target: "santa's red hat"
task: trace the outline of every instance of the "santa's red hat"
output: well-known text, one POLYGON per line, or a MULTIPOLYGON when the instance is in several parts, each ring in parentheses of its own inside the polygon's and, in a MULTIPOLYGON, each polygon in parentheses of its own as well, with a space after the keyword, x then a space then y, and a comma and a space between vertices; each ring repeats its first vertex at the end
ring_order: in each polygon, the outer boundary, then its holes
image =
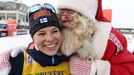
POLYGON ((90 20, 95 21, 103 21, 110 22, 103 16, 102 5, 102 0, 59 0, 59 2, 57 4, 57 9, 62 9, 66 8, 67 9, 71 9, 76 11, 80 13, 86 17, 88 17, 90 20))
POLYGON ((103 15, 102 4, 102 0, 98 0, 98 7, 96 15, 95 19, 96 17, 96 20, 101 21, 108 22, 112 22, 110 20, 106 19, 103 15))

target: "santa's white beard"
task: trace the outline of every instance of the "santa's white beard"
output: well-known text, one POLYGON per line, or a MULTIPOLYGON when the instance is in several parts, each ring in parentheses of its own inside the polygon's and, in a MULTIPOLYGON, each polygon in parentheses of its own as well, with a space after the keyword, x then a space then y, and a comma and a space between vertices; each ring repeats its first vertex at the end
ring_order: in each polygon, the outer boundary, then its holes
POLYGON ((82 44, 82 40, 73 32, 70 30, 65 29, 62 33, 63 37, 63 42, 61 48, 61 52, 66 55, 68 56, 76 52, 77 49, 81 48, 82 44))
POLYGON ((95 28, 94 23, 90 23, 86 21, 85 20, 80 18, 80 20, 80 21, 82 21, 82 23, 80 22, 78 22, 79 21, 78 19, 77 22, 75 22, 73 23, 78 25, 74 25, 77 26, 73 29, 65 29, 62 31, 63 41, 61 48, 61 52, 65 55, 68 56, 74 54, 72 53, 77 53, 81 56, 79 57, 86 58, 90 58, 90 56, 96 56, 95 51, 94 53, 94 49, 91 43, 92 38, 91 40, 92 35, 95 30, 95 28), (90 24, 85 24, 88 23, 90 24))
POLYGON ((72 31, 68 30, 65 30, 61 33, 63 33, 63 42, 61 47, 61 51, 64 55, 69 56, 73 54, 73 53, 77 53, 81 56, 80 57, 85 59, 86 58, 90 59, 88 58, 92 57, 96 57, 96 54, 94 48, 93 47, 95 46, 92 46, 91 39, 85 38, 84 38, 81 36, 79 36, 72 31))

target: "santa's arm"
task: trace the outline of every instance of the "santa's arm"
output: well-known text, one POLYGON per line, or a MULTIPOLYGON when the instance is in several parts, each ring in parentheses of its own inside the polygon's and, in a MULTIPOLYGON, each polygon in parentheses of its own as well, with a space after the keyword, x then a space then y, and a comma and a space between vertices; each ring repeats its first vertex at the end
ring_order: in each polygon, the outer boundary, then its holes
POLYGON ((119 63, 112 63, 107 60, 97 60, 97 59, 94 61, 90 61, 84 60, 79 57, 72 57, 70 61, 70 69, 71 75, 134 75, 134 71, 133 66, 134 68, 134 63, 133 61, 134 59, 130 61, 124 61, 118 60, 119 63))
POLYGON ((127 41, 125 37, 115 29, 113 27, 110 35, 110 39, 108 41, 107 45, 106 50, 103 57, 102 56, 102 60, 106 60, 109 61, 111 67, 110 68, 110 75, 134 75, 134 68, 133 70, 134 64, 134 57, 127 49, 127 41))
POLYGON ((94 60, 87 60, 83 59, 78 56, 73 56, 71 57, 69 62, 71 75, 110 75, 110 64, 108 61, 100 60, 96 60, 98 59, 94 60))
MULTIPOLYGON (((124 50, 118 53, 114 53, 111 57, 109 56, 108 55, 105 59, 103 57, 104 60, 108 60, 109 62, 111 67, 110 68, 110 75, 134 75, 134 68, 133 70, 134 64, 134 57, 128 50, 124 50), (106 58, 108 57, 108 59, 106 58)), ((112 54, 108 53, 106 53, 110 55, 112 54)), ((109 50, 111 50, 110 48, 109 50)))
MULTIPOLYGON (((134 68, 133 70, 134 64, 134 60, 130 61, 129 62, 129 58, 128 57, 128 61, 125 61, 121 63, 117 64, 112 64, 111 67, 111 74, 109 75, 134 75, 134 68)), ((133 59, 134 59, 134 58, 133 57, 133 59)))
MULTIPOLYGON (((130 52, 126 51, 122 52, 117 55, 114 55, 111 57, 110 58, 107 62, 108 62, 110 66, 111 67, 107 69, 111 69, 109 71, 110 73, 108 74, 113 75, 134 75, 134 68, 133 70, 134 64, 134 57, 130 52)), ((103 66, 107 64, 102 65, 103 64, 98 64, 100 65, 103 67, 105 67, 103 66)), ((104 61, 106 60, 101 60, 104 61)))
MULTIPOLYGON (((11 68, 11 65, 10 65, 10 57, 13 57, 13 58, 16 57, 20 52, 22 52, 23 50, 26 50, 27 47, 24 47, 24 46, 22 47, 13 48, 0 53, 0 72, 1 74, 6 75, 8 74, 11 68)), ((31 46, 31 45, 30 45, 31 46)), ((31 47, 30 47, 31 48, 31 47)))

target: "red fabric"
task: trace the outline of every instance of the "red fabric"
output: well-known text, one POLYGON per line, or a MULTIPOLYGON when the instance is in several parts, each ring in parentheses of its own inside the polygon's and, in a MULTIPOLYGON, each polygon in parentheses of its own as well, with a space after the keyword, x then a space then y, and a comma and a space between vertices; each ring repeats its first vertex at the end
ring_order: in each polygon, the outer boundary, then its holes
POLYGON ((35 45, 34 42, 33 42, 29 44, 28 49, 34 49, 35 45))
POLYGON ((102 4, 102 0, 98 0, 98 8, 97 13, 95 18, 97 19, 95 20, 106 22, 112 22, 110 21, 103 16, 102 4))
POLYGON ((112 29, 111 33, 113 33, 121 43, 123 47, 123 51, 118 52, 118 53, 116 56, 117 50, 117 46, 112 42, 114 41, 108 40, 108 42, 105 53, 102 59, 103 60, 108 60, 110 62, 111 66, 111 70, 110 75, 134 75, 134 55, 131 54, 127 49, 127 43, 126 38, 113 28, 112 29))

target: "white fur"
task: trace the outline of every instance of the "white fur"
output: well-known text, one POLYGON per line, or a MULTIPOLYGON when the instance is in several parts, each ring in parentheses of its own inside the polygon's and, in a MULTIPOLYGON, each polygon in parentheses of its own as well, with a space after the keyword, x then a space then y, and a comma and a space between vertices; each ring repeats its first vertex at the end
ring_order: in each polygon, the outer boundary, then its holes
POLYGON ((96 75, 97 70, 96 65, 97 64, 93 63, 92 62, 91 67, 90 75, 96 75))
POLYGON ((107 44, 110 34, 112 25, 109 23, 99 22, 96 24, 97 28, 97 29, 94 34, 92 40, 92 46, 95 46, 93 47, 95 51, 95 54, 97 54, 95 58, 101 59, 103 56, 106 49, 107 44))
POLYGON ((8 68, 1 69, 0 72, 1 75, 8 75, 11 69, 11 67, 6 67, 8 68))
MULTIPOLYGON (((110 75, 110 69, 111 65, 110 65, 109 61, 99 60, 95 60, 95 62, 93 62, 96 66, 97 71, 97 75, 110 75)), ((92 72, 92 67, 91 70, 92 72)))
POLYGON ((103 56, 106 49, 107 44, 110 34, 111 30, 111 26, 112 27, 110 23, 99 22, 97 23, 96 24, 97 29, 93 35, 92 40, 93 41, 89 41, 91 40, 90 37, 88 41, 88 39, 82 39, 84 40, 83 47, 78 50, 77 51, 80 56, 80 57, 84 58, 93 57, 95 59, 101 59, 103 56))
POLYGON ((99 60, 96 59, 96 60, 92 62, 91 66, 91 70, 90 75, 97 75, 95 74, 100 75, 110 75, 110 69, 111 65, 110 65, 109 61, 99 60))

